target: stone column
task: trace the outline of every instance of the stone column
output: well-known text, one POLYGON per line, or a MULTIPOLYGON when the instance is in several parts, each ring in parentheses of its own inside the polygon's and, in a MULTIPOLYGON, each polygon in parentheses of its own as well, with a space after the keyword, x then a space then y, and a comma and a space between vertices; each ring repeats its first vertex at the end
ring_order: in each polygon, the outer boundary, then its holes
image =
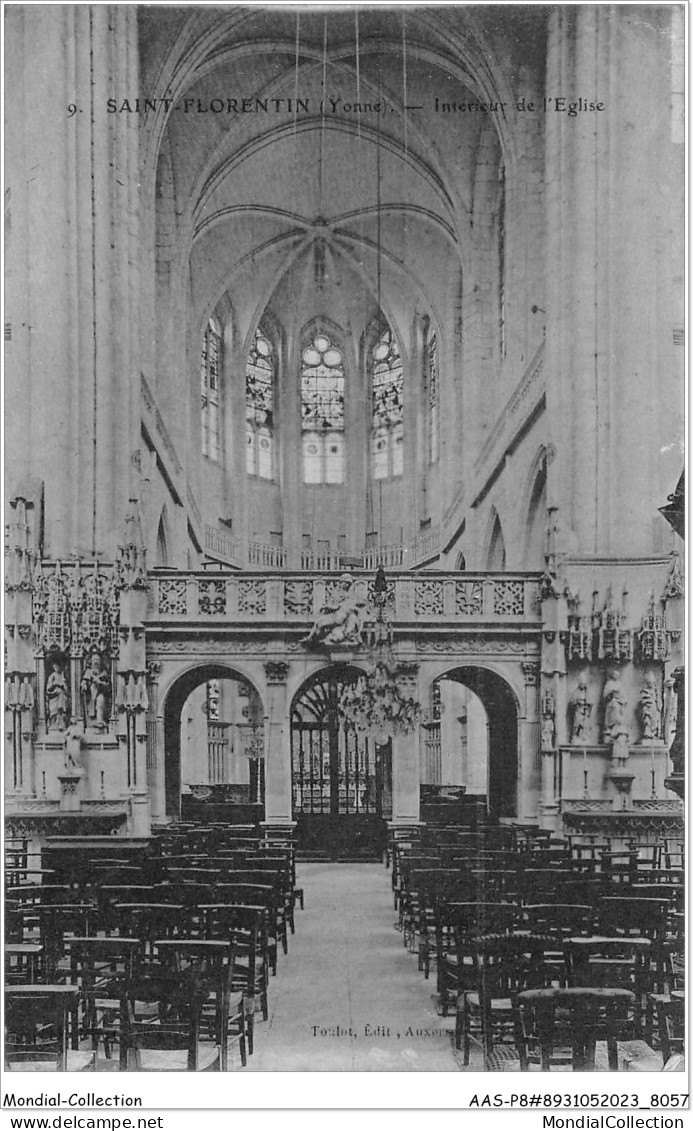
POLYGON ((392 825, 417 824, 420 818, 420 739, 418 726, 411 734, 393 736, 392 745, 393 806, 392 825))
POLYGON ((118 557, 119 605, 119 646, 117 660, 116 691, 114 698, 116 733, 126 760, 126 789, 130 802, 130 830, 137 835, 149 835, 150 810, 146 763, 148 699, 144 620, 146 611, 148 584, 144 546, 136 502, 133 498, 126 521, 124 534, 118 557))
POLYGON ((165 782, 163 770, 164 750, 163 738, 164 730, 163 716, 159 712, 159 677, 161 670, 161 661, 151 659, 146 661, 148 699, 146 755, 146 767, 147 783, 151 805, 151 817, 153 821, 164 821, 166 812, 165 805, 165 782))
POLYGON ((289 664, 284 661, 267 661, 264 665, 267 683, 266 704, 267 721, 265 739, 265 826, 293 827, 292 815, 290 727, 289 706, 287 699, 287 683, 289 664))
POLYGON ((660 374, 672 372, 672 318, 679 318, 681 284, 675 285, 676 263, 683 253, 674 241, 683 228, 683 206, 675 186, 683 185, 683 154, 672 139, 666 118, 671 96, 671 10, 645 10, 637 20, 624 8, 594 5, 557 6, 549 15, 546 129, 546 298, 547 432, 558 451, 553 479, 561 495, 556 500, 572 533, 572 549, 596 555, 652 553, 652 516, 681 470, 676 423, 684 419, 681 386, 660 374), (572 115, 556 106, 555 97, 570 92, 603 108, 572 115), (646 88, 651 106, 662 108, 660 116, 640 112, 642 93, 646 88))
POLYGON ((281 458, 281 470, 276 470, 280 478, 283 533, 283 543, 287 550, 288 568, 300 569, 303 531, 302 498, 302 451, 300 407, 297 403, 296 380, 294 374, 300 372, 300 344, 294 330, 289 340, 281 351, 278 362, 279 370, 277 376, 278 427, 281 440, 279 451, 281 458))
POLYGON ((34 791, 34 752, 33 747, 36 725, 36 707, 43 694, 43 685, 37 685, 34 652, 36 645, 32 608, 35 557, 32 551, 26 499, 19 494, 11 502, 8 512, 9 519, 5 560, 5 724, 6 773, 5 780, 7 790, 18 795, 32 795, 34 791))
POLYGON ((7 181, 12 217, 8 272, 8 316, 14 329, 7 357, 8 410, 12 417, 6 462, 14 475, 34 474, 45 481, 45 555, 53 557, 112 555, 134 472, 130 457, 139 445, 138 202, 137 183, 139 174, 137 114, 107 114, 107 99, 130 96, 138 88, 137 11, 115 5, 20 8, 7 15, 8 90, 12 91, 6 158, 7 181))
POLYGON ((524 707, 518 719, 518 816, 522 821, 535 820, 539 812, 541 796, 541 775, 542 771, 540 750, 539 687, 540 665, 535 662, 524 662, 522 666, 525 686, 524 707))
POLYGON ((555 785, 559 748, 568 742, 567 723, 566 652, 567 609, 564 584, 555 576, 548 572, 552 565, 553 531, 550 540, 548 565, 543 584, 542 617, 542 647, 540 696, 541 722, 541 802, 542 824, 554 824, 558 819, 560 797, 556 796, 555 785))

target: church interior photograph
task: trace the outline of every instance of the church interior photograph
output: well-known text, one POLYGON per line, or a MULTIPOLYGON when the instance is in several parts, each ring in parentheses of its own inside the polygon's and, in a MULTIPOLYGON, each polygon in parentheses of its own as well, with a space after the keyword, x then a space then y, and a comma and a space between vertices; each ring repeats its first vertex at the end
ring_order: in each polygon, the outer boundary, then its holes
POLYGON ((450 1072, 683 1071, 685 1050, 684 227, 684 4, 163 5, 5 3, 5 756, 4 760, 5 1058, 6 1071, 450 1072))

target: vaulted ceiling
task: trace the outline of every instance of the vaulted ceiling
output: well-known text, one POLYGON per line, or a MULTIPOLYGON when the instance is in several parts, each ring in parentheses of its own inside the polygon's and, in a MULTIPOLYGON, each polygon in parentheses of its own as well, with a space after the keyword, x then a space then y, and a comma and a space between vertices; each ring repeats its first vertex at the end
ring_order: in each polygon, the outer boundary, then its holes
POLYGON ((242 337, 250 333, 265 307, 287 312, 300 324, 328 305, 333 318, 358 328, 381 308, 392 323, 403 325, 416 307, 440 314, 468 253, 480 180, 495 181, 513 109, 509 75, 540 51, 545 15, 516 9, 502 20, 490 9, 424 8, 355 10, 313 9, 150 9, 143 6, 140 27, 142 77, 145 95, 169 95, 174 103, 164 123, 149 133, 149 146, 166 155, 179 250, 188 259, 194 314, 201 320, 225 292, 229 296, 242 337), (493 113, 470 109, 441 112, 442 103, 466 106, 495 99, 506 104, 493 113), (494 64, 494 54, 502 55, 503 67, 494 64))

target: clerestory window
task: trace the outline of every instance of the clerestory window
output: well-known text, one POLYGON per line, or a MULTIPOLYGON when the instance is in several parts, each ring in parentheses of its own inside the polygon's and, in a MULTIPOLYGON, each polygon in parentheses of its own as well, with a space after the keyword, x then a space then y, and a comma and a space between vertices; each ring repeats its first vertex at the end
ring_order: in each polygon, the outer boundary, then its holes
POLYGON ((202 451, 203 455, 215 461, 220 460, 219 432, 221 353, 221 335, 219 323, 212 316, 203 334, 200 365, 202 451))
POLYGON ((301 372, 301 415, 304 482, 310 484, 341 484, 344 480, 345 455, 344 450, 344 409, 345 379, 342 352, 325 333, 318 332, 303 350, 301 372))
POLYGON ((271 480, 274 475, 274 402, 275 370, 274 353, 270 339, 258 328, 246 362, 246 467, 248 474, 271 480))
POLYGON ((424 346, 424 386, 426 390, 427 400, 428 460, 430 464, 437 463, 439 456, 439 379, 437 341, 436 335, 429 330, 426 335, 424 346))
POLYGON ((395 336, 389 328, 380 337, 371 351, 372 375, 372 420, 371 439, 372 471, 374 479, 381 479, 403 475, 403 368, 395 336))

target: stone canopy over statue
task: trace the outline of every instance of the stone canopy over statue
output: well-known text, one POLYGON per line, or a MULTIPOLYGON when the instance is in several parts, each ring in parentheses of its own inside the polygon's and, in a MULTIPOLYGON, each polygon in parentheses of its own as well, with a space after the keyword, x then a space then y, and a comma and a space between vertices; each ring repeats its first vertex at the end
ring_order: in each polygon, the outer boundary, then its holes
POLYGON ((340 579, 340 588, 332 604, 323 606, 310 632, 301 642, 306 645, 343 646, 357 647, 362 642, 365 602, 357 597, 353 576, 344 573, 340 579))

